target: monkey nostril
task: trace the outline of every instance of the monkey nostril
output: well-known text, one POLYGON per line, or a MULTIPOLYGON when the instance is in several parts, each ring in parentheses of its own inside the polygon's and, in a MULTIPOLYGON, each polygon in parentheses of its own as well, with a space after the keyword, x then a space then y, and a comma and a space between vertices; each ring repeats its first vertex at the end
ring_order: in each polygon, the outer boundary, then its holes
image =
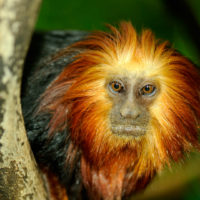
POLYGON ((122 108, 120 111, 120 115, 124 118, 126 118, 126 117, 128 113, 128 109, 126 108, 122 108))
POLYGON ((135 119, 139 118, 140 114, 139 112, 133 112, 131 116, 131 117, 135 119))
POLYGON ((136 119, 140 116, 140 112, 136 110, 134 110, 130 112, 128 116, 129 118, 136 119))

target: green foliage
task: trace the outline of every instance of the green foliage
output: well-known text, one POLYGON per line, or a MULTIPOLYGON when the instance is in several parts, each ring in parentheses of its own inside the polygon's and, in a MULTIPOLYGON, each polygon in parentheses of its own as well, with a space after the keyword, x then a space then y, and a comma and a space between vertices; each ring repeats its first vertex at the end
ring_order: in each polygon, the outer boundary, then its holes
MULTIPOLYGON (((173 45, 176 48, 186 56, 193 60, 194 63, 200 64, 199 57, 194 45, 184 26, 184 22, 181 22, 176 19, 174 19, 164 5, 162 0, 114 0, 103 0, 99 1, 89 0, 73 0, 75 1, 67 0, 43 0, 40 14, 36 28, 38 30, 67 29, 86 30, 90 31, 99 29, 104 30, 106 23, 117 24, 121 20, 130 20, 139 32, 144 28, 151 28, 157 37, 165 40, 169 40, 173 45)), ((193 0, 189 2, 197 18, 200 20, 200 15, 197 8, 200 7, 200 1, 197 0, 193 0)))

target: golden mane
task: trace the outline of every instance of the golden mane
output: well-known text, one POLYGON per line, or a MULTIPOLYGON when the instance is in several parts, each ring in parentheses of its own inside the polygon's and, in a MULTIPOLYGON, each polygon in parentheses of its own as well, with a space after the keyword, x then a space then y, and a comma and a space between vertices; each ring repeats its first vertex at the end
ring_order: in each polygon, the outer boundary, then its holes
POLYGON ((118 29, 110 26, 111 33, 100 32, 96 32, 89 35, 83 40, 74 44, 68 48, 66 52, 80 50, 80 53, 74 57, 74 61, 66 67, 58 77, 48 88, 42 97, 39 109, 40 112, 48 112, 52 114, 48 132, 52 133, 67 128, 70 130, 70 136, 73 143, 79 146, 83 153, 82 162, 82 171, 83 181, 87 188, 93 187, 91 193, 102 193, 102 196, 109 196, 113 198, 123 193, 126 195, 138 188, 143 188, 153 175, 155 171, 161 169, 164 164, 169 163, 170 159, 177 160, 183 156, 183 152, 192 150, 192 148, 199 148, 197 136, 197 127, 199 123, 200 115, 200 76, 192 63, 182 56, 169 46, 167 42, 161 43, 157 41, 149 30, 143 31, 139 37, 132 26, 130 22, 121 22, 118 29), (160 84, 160 95, 150 109, 151 118, 146 135, 138 139, 122 138, 113 134, 110 129, 109 114, 112 104, 108 96, 105 85, 108 77, 112 75, 133 73, 140 74, 147 77, 152 77, 160 84), (108 182, 104 183, 99 174, 102 173, 107 177, 108 182), (99 177, 95 182, 94 176, 99 177), (126 176, 128 172, 131 176, 126 176), (118 189, 121 184, 121 190, 118 189))

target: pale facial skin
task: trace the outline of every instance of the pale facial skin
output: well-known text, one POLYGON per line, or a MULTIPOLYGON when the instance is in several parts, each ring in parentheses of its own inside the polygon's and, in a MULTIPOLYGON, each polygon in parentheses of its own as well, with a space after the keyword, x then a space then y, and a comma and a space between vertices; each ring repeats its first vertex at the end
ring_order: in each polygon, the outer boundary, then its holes
POLYGON ((157 96, 159 92, 159 88, 158 84, 154 81, 149 79, 141 78, 122 77, 118 76, 120 77, 115 77, 108 81, 107 86, 109 96, 113 102, 113 107, 111 110, 110 115, 111 129, 113 133, 119 136, 134 137, 143 136, 146 132, 147 128, 150 118, 149 110, 149 106, 153 103, 157 96))

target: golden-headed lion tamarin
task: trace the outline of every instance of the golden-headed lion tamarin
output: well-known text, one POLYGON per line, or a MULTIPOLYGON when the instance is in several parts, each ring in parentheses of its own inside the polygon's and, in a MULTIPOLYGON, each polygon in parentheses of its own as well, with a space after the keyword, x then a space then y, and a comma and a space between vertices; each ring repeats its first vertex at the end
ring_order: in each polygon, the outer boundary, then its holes
POLYGON ((153 177, 165 164, 169 164, 171 160, 177 161, 183 157, 183 153, 199 147, 197 129, 200 119, 200 77, 198 71, 189 60, 169 46, 167 42, 162 43, 156 40, 150 30, 143 31, 139 37, 130 22, 121 22, 118 30, 110 25, 111 33, 99 32, 92 33, 64 49, 53 58, 51 62, 42 67, 38 67, 28 80, 28 86, 25 86, 26 95, 22 95, 22 101, 27 131, 32 148, 38 162, 43 170, 47 173, 52 193, 56 199, 62 200, 67 198, 65 188, 69 197, 73 199, 79 199, 83 196, 93 199, 120 199, 134 192, 144 188, 153 177))

